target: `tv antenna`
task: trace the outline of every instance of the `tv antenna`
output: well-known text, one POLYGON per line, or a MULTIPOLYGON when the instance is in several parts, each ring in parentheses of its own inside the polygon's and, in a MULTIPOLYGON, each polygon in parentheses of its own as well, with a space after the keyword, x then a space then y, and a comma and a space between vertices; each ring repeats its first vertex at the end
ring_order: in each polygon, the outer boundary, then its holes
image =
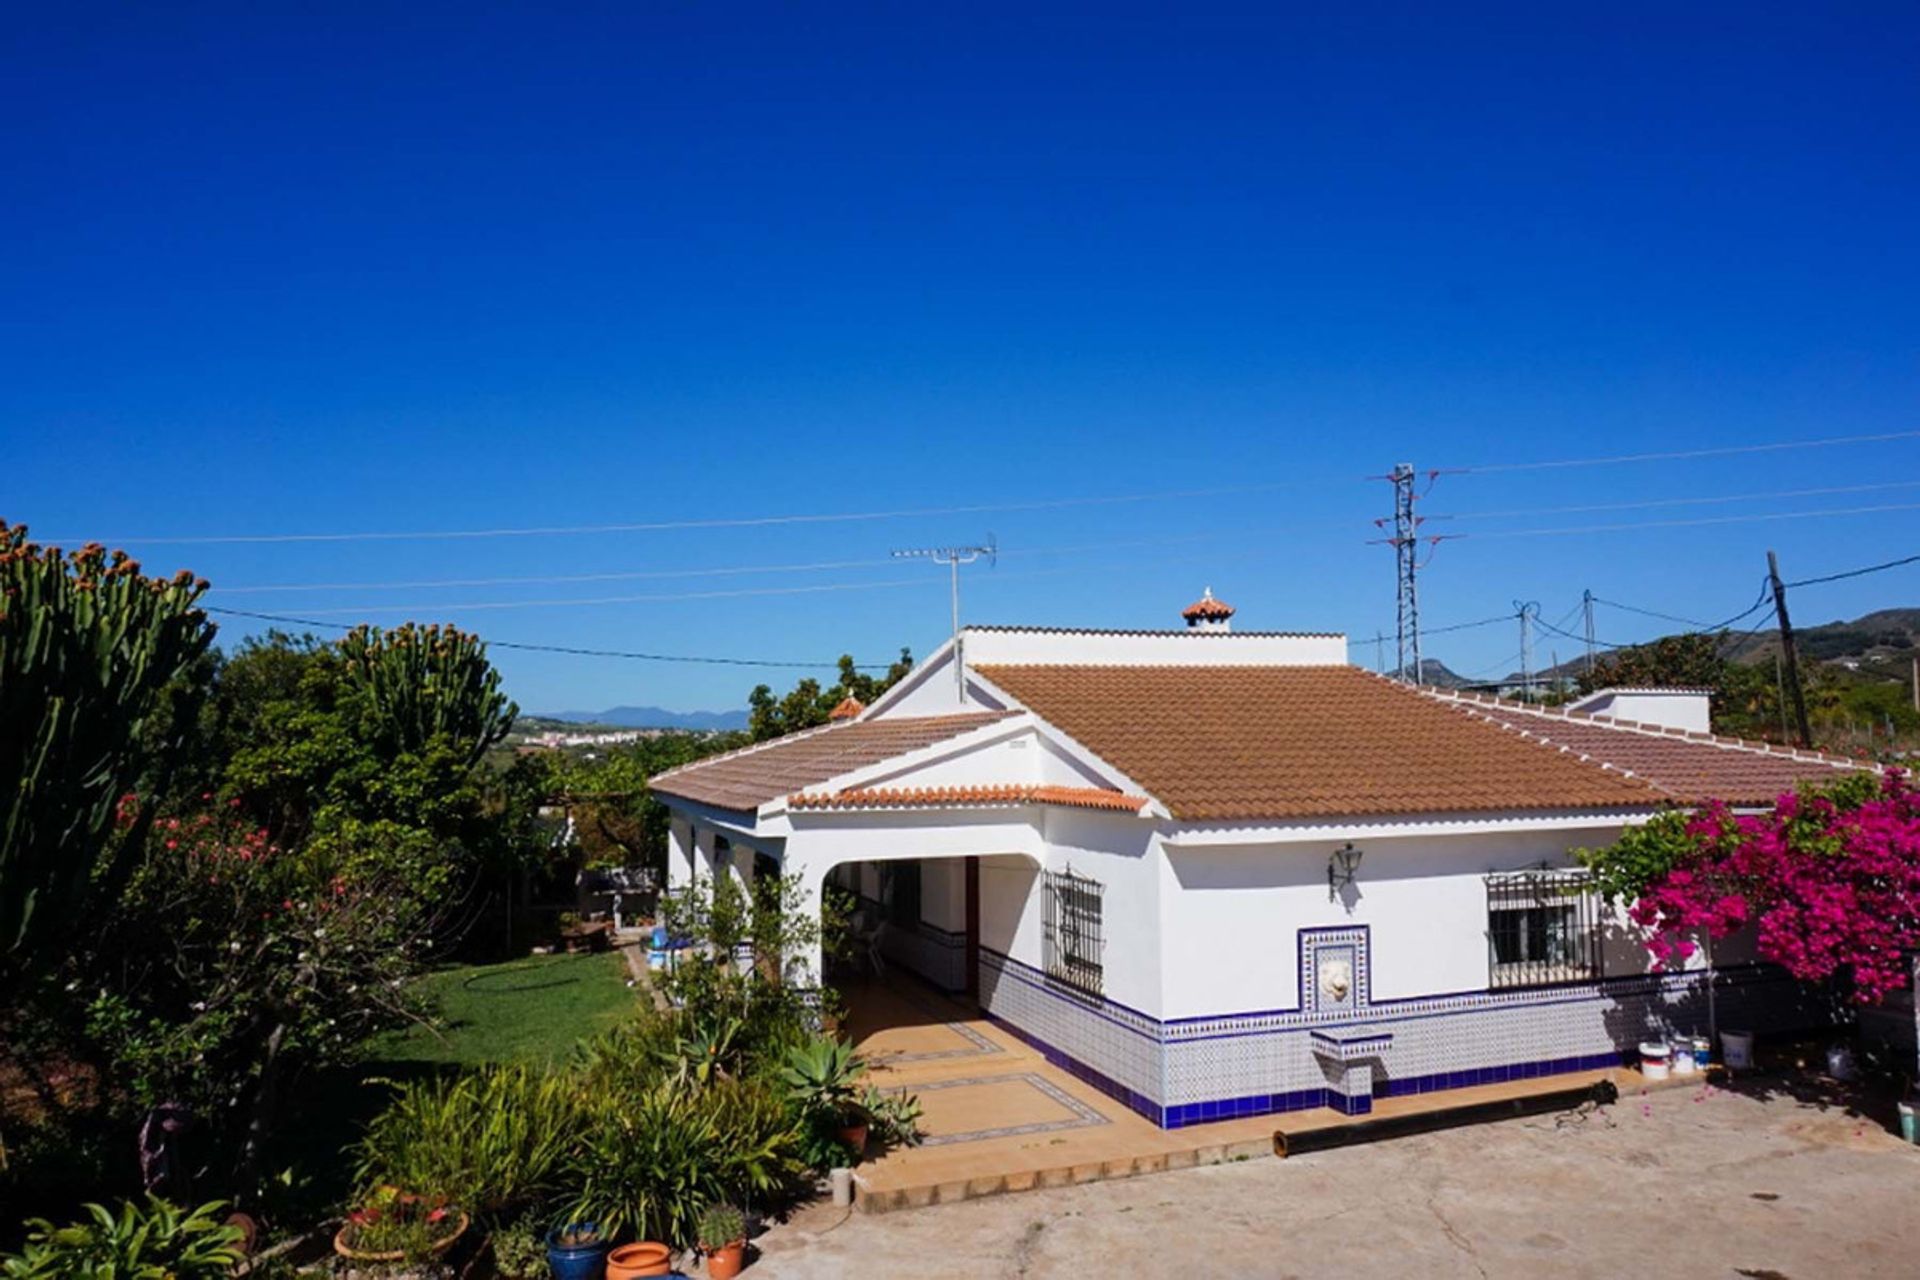
POLYGON ((969 546, 949 546, 892 550, 893 558, 927 560, 950 567, 951 581, 952 637, 957 699, 962 706, 966 701, 964 656, 960 624, 959 567, 985 558, 990 566, 997 564, 997 540, 990 532, 984 544, 969 546))

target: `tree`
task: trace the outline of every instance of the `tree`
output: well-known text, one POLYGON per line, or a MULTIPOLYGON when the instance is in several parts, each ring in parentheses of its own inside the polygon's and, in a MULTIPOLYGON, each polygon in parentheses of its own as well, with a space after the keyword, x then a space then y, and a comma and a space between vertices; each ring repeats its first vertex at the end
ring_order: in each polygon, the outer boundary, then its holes
POLYGON ((655 735, 607 749, 591 759, 557 752, 544 757, 548 772, 545 788, 548 801, 565 807, 574 820, 575 835, 589 864, 650 868, 664 884, 669 811, 652 793, 648 785, 652 776, 705 757, 745 745, 749 738, 739 733, 706 734, 675 732, 655 735))
POLYGON ((380 875, 395 874, 415 897, 432 901, 463 893, 480 873, 504 870, 525 853, 530 798, 482 764, 485 753, 505 736, 517 711, 499 690, 500 679, 477 638, 451 629, 408 625, 389 632, 359 627, 336 644, 274 632, 243 644, 218 672, 207 736, 210 755, 224 761, 210 789, 240 805, 281 846, 324 850, 380 875))
POLYGON ((1692 955, 1702 933, 1717 939, 1748 926, 1755 927, 1758 953, 1803 980, 1846 979, 1859 1002, 1875 1004, 1910 978, 1905 954, 1920 944, 1920 796, 1898 769, 1879 775, 1861 772, 1829 786, 1781 796, 1771 813, 1741 816, 1716 803, 1691 816, 1669 816, 1623 836, 1614 846, 1581 854, 1611 900, 1631 903, 1629 917, 1652 932, 1647 946, 1659 965, 1692 955))
POLYGON ((850 695, 868 706, 911 671, 914 662, 908 649, 902 648, 899 657, 880 678, 859 670, 850 655, 842 655, 838 663, 839 681, 823 691, 818 681, 810 677, 801 680, 786 696, 776 699, 769 685, 759 685, 749 694, 749 736, 756 742, 828 723, 831 711, 850 695))
POLYGON ((166 580, 144 577, 137 562, 93 543, 71 554, 32 544, 25 527, 0 523, 0 774, 0 994, 16 984, 29 969, 45 972, 56 965, 89 902, 114 893, 135 863, 153 816, 151 797, 179 757, 182 740, 173 727, 190 721, 205 687, 185 679, 209 648, 214 630, 196 604, 208 584, 184 572, 166 580), (130 821, 115 827, 123 798, 139 791, 130 821))

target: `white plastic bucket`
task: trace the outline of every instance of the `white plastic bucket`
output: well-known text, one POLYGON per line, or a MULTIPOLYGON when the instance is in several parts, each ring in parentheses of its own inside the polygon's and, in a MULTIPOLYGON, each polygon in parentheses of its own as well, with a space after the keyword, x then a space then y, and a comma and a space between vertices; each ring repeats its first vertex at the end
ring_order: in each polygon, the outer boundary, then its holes
POLYGON ((1639 1046, 1641 1057, 1641 1069, 1644 1077, 1651 1080, 1668 1078, 1669 1072, 1670 1050, 1667 1044, 1659 1042, 1644 1042, 1639 1046))
POLYGON ((1724 1063, 1729 1070, 1743 1070, 1753 1068, 1753 1032, 1727 1030, 1720 1033, 1724 1063))
POLYGON ((1677 1076, 1688 1076, 1697 1074, 1698 1068, 1692 1041, 1688 1039, 1682 1039, 1675 1044, 1672 1054, 1671 1063, 1673 1073, 1677 1076))

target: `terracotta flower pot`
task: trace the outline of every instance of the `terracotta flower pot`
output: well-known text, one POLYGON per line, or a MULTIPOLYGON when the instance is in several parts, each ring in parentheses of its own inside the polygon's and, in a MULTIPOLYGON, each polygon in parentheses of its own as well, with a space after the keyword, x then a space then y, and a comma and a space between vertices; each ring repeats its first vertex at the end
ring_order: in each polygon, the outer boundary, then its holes
POLYGON ((845 1125, 839 1130, 839 1137, 852 1151, 856 1157, 863 1155, 866 1149, 869 1135, 869 1124, 865 1120, 845 1125))
POLYGON ((745 1240, 743 1239, 720 1247, 706 1250, 706 1269, 709 1280, 733 1280, 744 1267, 745 1240))
MULTIPOLYGON (((403 1251, 374 1251, 359 1249, 347 1242, 352 1224, 344 1225, 337 1231, 333 1241, 336 1254, 352 1261, 376 1263, 396 1263, 405 1261, 408 1255, 403 1251)), ((461 1238, 470 1224, 470 1216, 463 1212, 458 1214, 447 1234, 430 1244, 426 1252, 428 1257, 436 1258, 444 1254, 461 1238)))
POLYGON ((666 1244, 645 1241, 617 1247, 607 1256, 605 1280, 635 1280, 640 1277, 669 1275, 671 1270, 671 1250, 666 1244))

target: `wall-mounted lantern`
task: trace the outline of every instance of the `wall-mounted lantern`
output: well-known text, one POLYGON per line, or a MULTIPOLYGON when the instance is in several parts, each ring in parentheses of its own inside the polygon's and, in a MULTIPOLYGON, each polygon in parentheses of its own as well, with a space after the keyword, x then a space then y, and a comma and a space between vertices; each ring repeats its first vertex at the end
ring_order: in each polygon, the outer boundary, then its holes
POLYGON ((1340 889, 1350 887, 1355 883, 1357 870, 1363 856, 1363 851, 1356 848, 1350 841, 1332 852, 1328 866, 1329 900, 1337 900, 1340 889))

